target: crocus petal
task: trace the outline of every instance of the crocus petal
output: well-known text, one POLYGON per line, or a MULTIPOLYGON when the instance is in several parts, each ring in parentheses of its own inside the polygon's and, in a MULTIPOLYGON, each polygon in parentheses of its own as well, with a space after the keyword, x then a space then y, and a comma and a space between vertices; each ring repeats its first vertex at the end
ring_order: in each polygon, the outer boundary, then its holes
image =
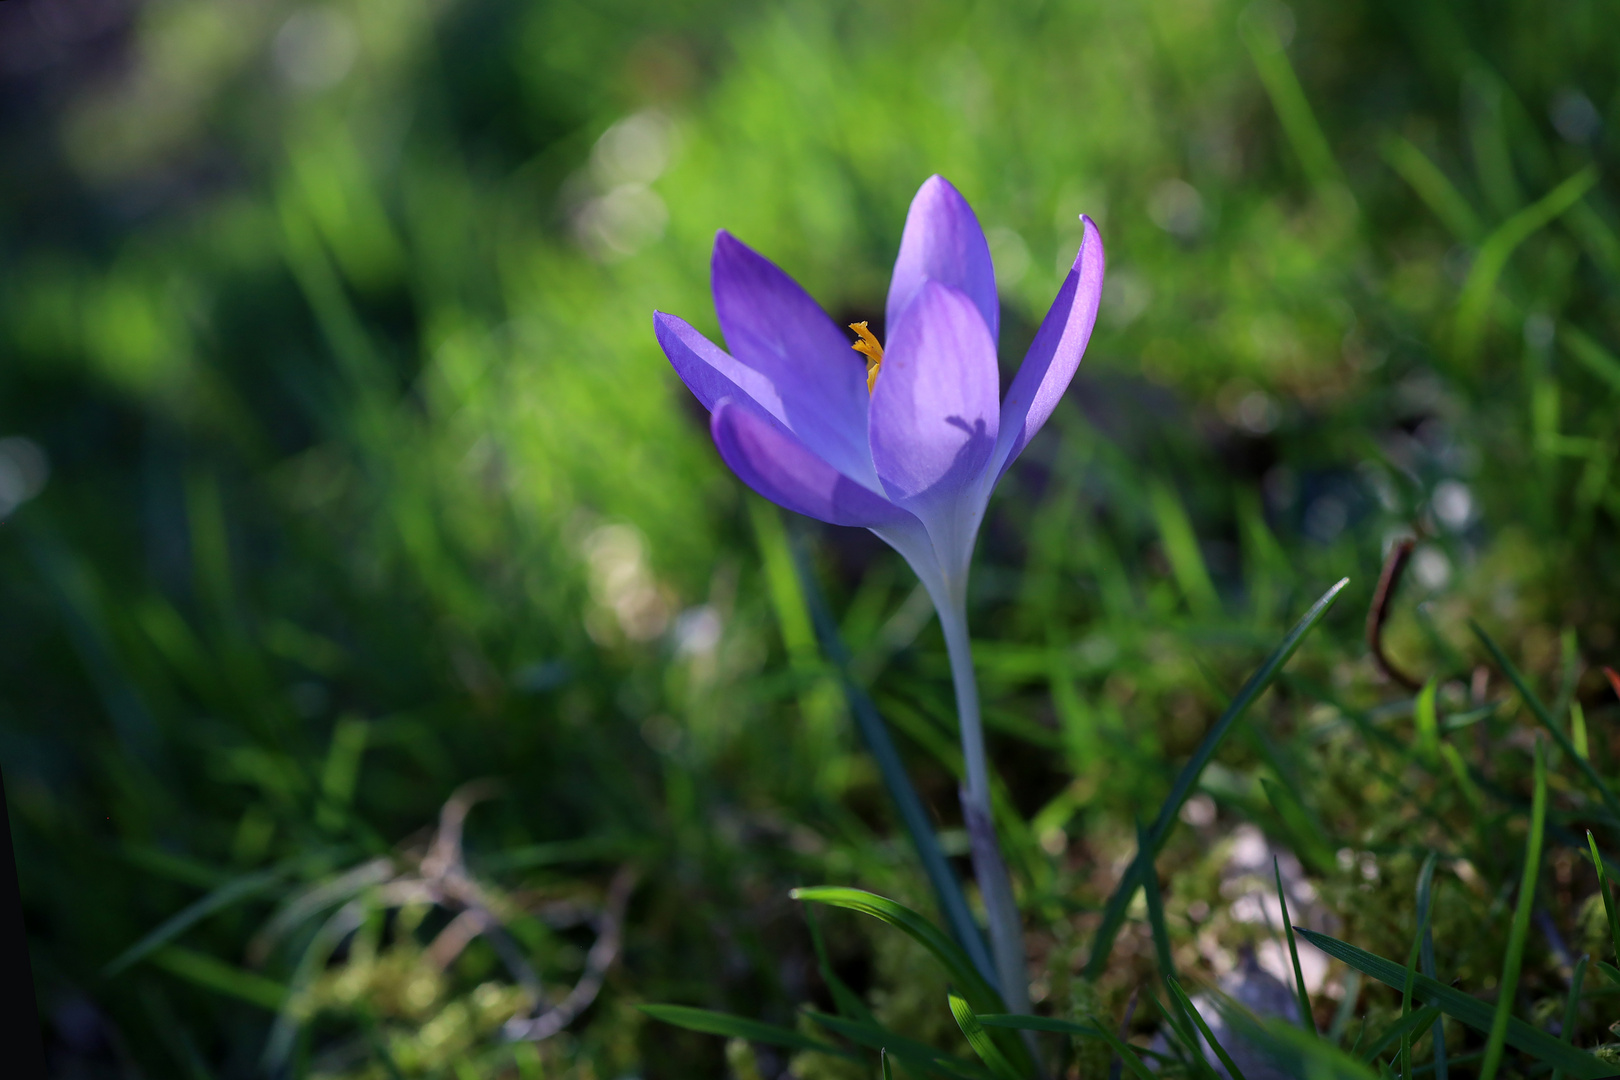
POLYGON ((879 477, 890 497, 906 506, 912 499, 928 505, 955 495, 977 479, 996 444, 998 429, 998 375, 994 342, 973 300, 963 292, 930 280, 922 286, 892 330, 871 400, 871 446, 879 477))
POLYGON ((997 447, 997 477, 1001 476, 1050 416, 1077 370, 1096 321, 1105 269, 1104 249, 1094 222, 1084 216, 1081 248, 1011 385, 1000 412, 1000 431, 997 447))
POLYGON ((721 399, 711 416, 711 432, 721 456, 742 481, 762 496, 790 510, 831 524, 864 527, 916 523, 914 517, 882 496, 846 477, 813 453, 798 438, 775 427, 751 409, 728 399, 721 399))
POLYGON ((892 337, 902 313, 927 280, 935 280, 966 293, 983 317, 993 346, 999 334, 999 306, 992 261, 982 229, 971 207, 955 188, 941 176, 934 175, 923 184, 911 203, 890 285, 886 309, 886 331, 892 337))
POLYGON ((867 440, 867 393, 864 359, 850 348, 850 340, 801 287, 775 265, 722 230, 717 236, 711 266, 712 286, 718 319, 732 356, 762 374, 775 387, 787 426, 808 448, 839 471, 875 488, 877 484, 867 440))
POLYGON ((764 375, 731 357, 685 321, 675 316, 655 311, 655 336, 678 375, 707 411, 712 412, 721 399, 728 398, 753 404, 785 426, 784 412, 775 388, 764 375))

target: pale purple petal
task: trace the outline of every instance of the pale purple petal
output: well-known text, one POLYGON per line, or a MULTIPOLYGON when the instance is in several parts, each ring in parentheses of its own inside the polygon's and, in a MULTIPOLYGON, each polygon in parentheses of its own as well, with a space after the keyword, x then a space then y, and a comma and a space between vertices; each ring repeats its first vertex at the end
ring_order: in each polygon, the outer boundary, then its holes
POLYGON ((915 523, 914 516, 832 468, 791 434, 777 429, 750 408, 722 398, 711 416, 711 432, 721 456, 741 480, 762 496, 790 510, 831 524, 866 527, 915 523))
POLYGON ((678 375, 707 411, 712 412, 719 400, 729 397, 735 400, 750 402, 785 426, 782 404, 773 385, 759 372, 741 363, 716 346, 697 330, 676 316, 655 311, 655 332, 657 339, 678 375))
POLYGON ((850 348, 851 340, 797 283, 768 260, 722 230, 717 236, 711 265, 712 285, 718 319, 732 356, 765 377, 775 387, 788 428, 809 448, 840 472, 877 487, 867 437, 868 398, 863 357, 850 348))
POLYGON ((1014 378, 1000 412, 1000 433, 997 447, 998 479, 1049 417, 1077 371, 1096 321, 1105 269, 1104 249, 1094 222, 1083 216, 1083 239, 1076 259, 1014 378))
POLYGON ((971 207, 955 188, 941 176, 934 175, 923 184, 911 203, 893 273, 886 308, 886 330, 891 337, 902 313, 927 280, 937 281, 964 292, 981 313, 993 346, 999 334, 999 305, 992 261, 982 229, 971 207))
POLYGON ((930 280, 924 284, 890 332, 889 341, 871 400, 871 439, 873 456, 885 490, 898 502, 917 500, 932 505, 943 496, 952 496, 977 479, 996 444, 998 429, 998 375, 994 342, 971 297, 955 289, 930 280))

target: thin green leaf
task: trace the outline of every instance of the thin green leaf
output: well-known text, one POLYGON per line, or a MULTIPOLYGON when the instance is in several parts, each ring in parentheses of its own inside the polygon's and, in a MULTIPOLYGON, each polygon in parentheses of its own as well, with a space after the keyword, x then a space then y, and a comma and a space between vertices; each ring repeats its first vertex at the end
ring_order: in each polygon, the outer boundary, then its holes
POLYGON ((968 1003, 953 991, 948 994, 949 1008, 964 1036, 975 1053, 999 1080, 1025 1080, 1001 1052, 989 1034, 979 1022, 968 1003))
MULTIPOLYGON (((1578 1080, 1606 1080, 1614 1075, 1613 1069, 1591 1055, 1567 1046, 1551 1036, 1516 1018, 1510 1018, 1507 1024, 1505 1042, 1552 1067, 1559 1067, 1578 1080)), ((1494 1009, 1488 1004, 1425 975, 1419 974, 1414 977, 1414 995, 1475 1030, 1489 1033, 1494 1020, 1494 1009)), ((1405 971, 1402 965, 1321 933, 1296 926, 1296 932, 1328 955, 1398 991, 1404 985, 1405 971)))
POLYGON ((1319 1080, 1376 1080, 1375 1074, 1362 1063, 1319 1037, 1304 1032, 1298 1026, 1280 1019, 1263 1020, 1222 994, 1216 997, 1216 1003, 1229 1027, 1248 1043, 1284 1067, 1284 1074, 1319 1080))
POLYGON ((244 970, 205 953, 174 945, 165 945, 154 950, 146 957, 149 963, 196 985, 258 1006, 271 1011, 279 1010, 288 999, 288 987, 256 973, 244 970))
POLYGON ((1475 242, 1484 231, 1477 213, 1441 169, 1413 144, 1399 135, 1389 134, 1381 141, 1380 150, 1385 160, 1414 190, 1435 215, 1442 221, 1458 240, 1469 243, 1475 242))
POLYGON ((928 920, 905 905, 876 894, 857 889, 837 886, 795 888, 789 895, 794 899, 809 903, 819 903, 854 911, 874 917, 902 931, 922 945, 940 961, 952 982, 963 988, 966 999, 978 1009, 988 1012, 998 1011, 1002 1006, 1000 995, 988 981, 981 976, 969 956, 928 920))
POLYGON ((881 1076, 882 1080, 893 1080, 892 1070, 889 1063, 887 1049, 883 1047, 880 1051, 880 1056, 881 1076))
POLYGON ((1620 820, 1620 800, 1587 760, 1580 755, 1544 705, 1529 687, 1518 670, 1494 641, 1477 623, 1470 622, 1472 629, 1491 654, 1495 662, 1512 683, 1522 699, 1567 757, 1572 759, 1598 794, 1613 817, 1620 820))
POLYGON ((749 1041, 793 1049, 817 1052, 859 1061, 859 1056, 843 1048, 809 1037, 794 1029, 715 1011, 692 1007, 662 1004, 645 1004, 638 1007, 642 1012, 656 1020, 692 1031, 730 1038, 742 1038, 749 1041))
POLYGON ((831 994, 840 1014, 864 1022, 875 1022, 865 1004, 834 971, 827 953, 822 935, 813 908, 806 906, 804 912, 817 960, 819 973, 831 994))
POLYGON ((1546 771, 1543 744, 1537 739, 1534 754, 1534 787, 1531 821, 1519 894, 1511 925, 1495 1011, 1480 1072, 1480 1080, 1493 1080, 1500 1066, 1505 1047, 1505 1036, 1521 971, 1524 951, 1538 882, 1546 814, 1546 771))
POLYGON ((1262 14, 1263 9, 1255 8, 1240 22, 1240 34, 1251 55, 1262 83, 1272 103, 1291 145, 1312 184, 1319 189, 1340 189, 1343 185, 1342 175, 1328 142, 1317 120, 1275 28, 1262 14))
POLYGON ((1608 883, 1603 859, 1598 850, 1592 832, 1588 829, 1586 835, 1589 847, 1597 872, 1599 887, 1611 935, 1611 942, 1615 950, 1616 960, 1620 962, 1620 917, 1617 913, 1611 887, 1608 883))
MULTIPOLYGON (((1194 1003, 1189 998, 1174 975, 1165 977, 1166 985, 1184 1014, 1195 1025, 1204 1042, 1212 1049, 1232 1080, 1246 1080, 1245 1076, 1216 1037, 1194 1003)), ((1200 1052, 1196 1041, 1193 1048, 1195 1052, 1200 1052)))
POLYGON ((1327 613, 1349 582, 1345 577, 1324 593, 1255 672, 1251 675, 1182 769, 1148 832, 1151 842, 1147 847, 1141 847, 1108 901, 1087 962, 1086 976, 1095 979, 1102 975, 1130 900, 1141 883, 1144 865, 1150 866, 1168 836, 1169 831, 1203 771, 1236 722, 1271 683, 1308 634, 1327 613))
POLYGON ((1608 383, 1616 392, 1620 392, 1620 359, 1592 338, 1576 328, 1567 324, 1559 327, 1557 332, 1559 341, 1563 343, 1567 352, 1591 372, 1608 383))
POLYGON ((1468 359, 1476 354, 1485 330, 1485 321, 1498 279, 1512 254, 1524 241, 1575 205, 1599 178, 1595 167, 1587 166, 1565 180, 1538 201, 1514 214, 1488 236, 1480 246, 1459 298, 1456 325, 1456 350, 1459 357, 1468 359))
MULTIPOLYGON (((1584 954, 1576 964, 1571 977, 1570 989, 1561 1025, 1560 1040, 1566 1044, 1571 1044, 1578 1017, 1578 1013, 1584 979, 1589 958, 1584 954)), ((1563 1069, 1555 1069, 1550 1080, 1563 1080, 1563 1069)))
MULTIPOLYGON (((1429 917, 1432 910, 1434 861, 1431 856, 1420 873, 1417 885, 1417 903, 1420 922, 1427 923, 1421 936, 1420 963, 1422 973, 1432 978, 1436 975, 1432 924, 1429 917)), ((1434 1067, 1436 1080, 1448 1080, 1449 1070, 1445 1044, 1443 1023, 1437 1018, 1432 1028, 1434 1067)))
POLYGON ((859 1045, 887 1052, 909 1068, 935 1075, 941 1075, 964 1080, 997 1080, 994 1076, 979 1063, 967 1061, 923 1043, 904 1037, 877 1025, 863 1023, 805 1008, 801 1013, 815 1023, 859 1045))
POLYGON ((1391 1045, 1399 1041, 1403 1042, 1415 1031, 1419 1030, 1426 1024, 1436 1021, 1441 1015, 1441 1010, 1434 1006, 1425 1006, 1400 1017, 1387 1028, 1369 1048, 1357 1054, 1362 1061, 1370 1063, 1374 1061, 1391 1045))
POLYGON ((1287 905, 1286 896, 1281 880, 1278 860, 1274 856, 1274 875, 1283 923, 1294 976, 1300 1014, 1299 1022, 1302 1028, 1313 1035, 1317 1034, 1312 1007, 1303 975, 1297 948, 1297 943, 1287 905))
POLYGON ((1135 1047, 1123 1041, 1094 1016, 1091 1024, 1053 1018, 1016 1014, 978 1014, 977 1019, 984 1027, 997 1027, 1075 1035, 1103 1039, 1132 1073, 1142 1080, 1157 1080, 1157 1075, 1143 1063, 1135 1047))
POLYGON ((165 921, 128 948, 104 968, 103 975, 108 978, 114 977, 158 948, 172 941, 201 920, 236 903, 264 892, 281 880, 287 872, 285 868, 280 867, 236 878, 196 901, 165 921))

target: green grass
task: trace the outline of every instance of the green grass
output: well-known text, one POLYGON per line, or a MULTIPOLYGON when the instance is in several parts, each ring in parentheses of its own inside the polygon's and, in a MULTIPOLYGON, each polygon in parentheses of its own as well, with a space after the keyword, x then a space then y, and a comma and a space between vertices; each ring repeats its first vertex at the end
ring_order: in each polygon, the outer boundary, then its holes
POLYGON ((1091 214, 1109 250, 1109 292, 1075 389, 996 495, 980 543, 970 604, 1001 831, 1031 938, 1039 1053, 1054 1067, 1169 1036, 1165 1069, 1185 1069, 1161 975, 1199 995, 1246 945, 1287 957, 1286 932, 1234 916, 1222 869, 1240 825, 1295 853, 1348 959, 1308 996, 1317 1029, 1234 1016, 1225 1029, 1314 1075, 1426 1074, 1443 1031, 1449 1077, 1584 1069, 1612 1019, 1611 943, 1591 859, 1620 843, 1612 668, 1620 645, 1620 250, 1614 12, 1601 4, 1299 3, 758 4, 463 0, 443 5, 261 5, 237 19, 207 0, 162 0, 80 39, 6 4, 0 210, 1 752, 46 1038, 63 1074, 249 1077, 278 1055, 291 1077, 774 1076, 809 1044, 856 1058, 794 1058, 804 1080, 862 1075, 976 1068, 969 1026, 1016 1064, 1025 1048, 971 991, 973 893, 956 799, 955 721, 942 642, 902 563, 868 535, 783 520, 729 476, 650 332, 655 308, 716 331, 705 267, 722 226, 781 263, 843 322, 878 316, 908 199, 932 171, 954 181, 989 228, 1003 287, 1003 367, 1016 365, 1091 214), (858 913, 826 911, 814 942, 789 890, 823 883, 892 898, 968 950, 947 973, 915 939, 858 913), (1382 632, 1387 654, 1426 688, 1415 698, 1378 676, 1362 632, 1386 543, 1417 531, 1421 542, 1382 632), (504 1040, 509 1016, 601 986, 538 1050, 504 1040), (1331 583, 1351 579, 1274 682, 1243 683, 1331 583), (655 1002, 735 1017, 703 1035, 652 1020, 655 1002), (469 930, 467 887, 495 921, 469 930), (1544 792, 1530 748, 1546 732, 1544 792))

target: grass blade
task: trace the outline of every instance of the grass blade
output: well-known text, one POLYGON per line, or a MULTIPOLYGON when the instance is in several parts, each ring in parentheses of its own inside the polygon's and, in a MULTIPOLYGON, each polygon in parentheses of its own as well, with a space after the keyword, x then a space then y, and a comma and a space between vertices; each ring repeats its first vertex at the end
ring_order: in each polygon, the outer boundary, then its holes
POLYGON ((662 1004, 645 1004, 638 1007, 642 1012, 656 1020, 692 1031, 730 1038, 742 1038, 749 1041, 791 1049, 817 1052, 859 1061, 858 1055, 842 1048, 807 1036, 797 1030, 725 1013, 693 1007, 662 1004))
POLYGON ((1300 1026, 1313 1035, 1317 1034, 1313 1013, 1302 971, 1297 948, 1297 943, 1287 905, 1285 893, 1280 876, 1280 867, 1278 861, 1274 855, 1274 874, 1285 933, 1294 975, 1300 1013, 1300 1026))
POLYGON ((811 1009, 804 1009, 803 1013, 808 1019, 854 1043, 889 1054, 907 1067, 931 1075, 976 1080, 997 1080, 990 1072, 977 1062, 969 1062, 928 1045, 905 1037, 875 1024, 867 1024, 827 1014, 811 1009))
POLYGON ((1611 888, 1608 883, 1603 861, 1592 833, 1588 828, 1586 835, 1598 878, 1599 887, 1611 935, 1611 942, 1615 950, 1616 960, 1620 962, 1620 918, 1617 914, 1611 888))
POLYGON ((1535 203, 1519 211, 1505 221, 1482 242, 1459 297, 1456 321, 1456 351, 1459 358, 1468 359, 1475 355, 1483 337, 1488 310, 1498 279, 1512 254, 1524 241, 1575 205, 1598 178, 1596 168, 1588 166, 1568 178, 1535 203))
POLYGON ((1416 146, 1401 136, 1392 133, 1385 136, 1380 147, 1383 158, 1414 190, 1435 215, 1441 220, 1457 240, 1467 243, 1475 243, 1484 230, 1477 213, 1441 169, 1437 166, 1416 146))
POLYGON ((892 1072, 888 1057, 887 1048, 880 1049, 880 1056, 881 1076, 882 1080, 893 1080, 892 1072))
POLYGON ((1216 997, 1216 1003, 1228 1025, 1251 1045, 1263 1051, 1281 1067, 1282 1074, 1316 1080, 1377 1080, 1376 1074, 1360 1061, 1320 1038, 1302 1031, 1297 1025, 1279 1019, 1262 1020, 1228 998, 1216 997))
POLYGON ((951 991, 948 995, 949 1008, 958 1025, 973 1051, 999 1080, 1025 1080, 1002 1053, 965 1000, 951 991))
MULTIPOLYGON (((1173 975, 1165 977, 1167 987, 1185 1016, 1194 1024, 1205 1042, 1212 1049, 1232 1080, 1246 1080, 1245 1076, 1218 1040, 1198 1010, 1173 975)), ((1200 1052, 1196 1040, 1192 1046, 1195 1053, 1200 1052)))
POLYGON ((1523 955, 1538 882, 1546 811, 1546 772, 1543 745, 1538 739, 1535 749, 1535 781, 1530 829, 1526 844, 1525 864, 1518 898, 1511 925, 1495 1012, 1480 1072, 1480 1080, 1494 1080, 1504 1052, 1506 1031, 1522 966, 1523 955))
POLYGON ((1567 757, 1571 758, 1595 790, 1612 816, 1620 820, 1620 800, 1596 771, 1589 761, 1582 757, 1543 704, 1526 683, 1521 674, 1490 636, 1476 623, 1470 622, 1472 629, 1491 654, 1496 664, 1510 680, 1524 702, 1567 757))
POLYGON ((1108 901, 1087 962, 1086 977, 1096 979, 1102 974, 1131 899, 1142 881, 1144 866, 1150 867, 1203 770, 1237 721, 1271 683, 1308 634, 1327 613, 1349 582, 1345 577, 1323 594, 1247 681, 1202 741, 1192 757, 1182 769, 1148 832, 1149 845, 1141 847, 1108 901))
MULTIPOLYGON (((1607 1080, 1615 1075, 1613 1069, 1595 1057, 1567 1045, 1524 1022, 1510 1017, 1506 1025, 1505 1042, 1549 1066, 1561 1068, 1575 1080, 1607 1080)), ((1494 1011, 1491 1005, 1425 975, 1414 976, 1414 995, 1475 1030, 1489 1032, 1494 1022, 1494 1011)), ((1296 926, 1296 931, 1308 941, 1332 957, 1398 991, 1404 985, 1405 971, 1401 965, 1324 934, 1296 926)))
POLYGON ((199 921, 238 902, 263 892, 281 880, 287 872, 282 867, 236 878, 184 908, 137 941, 107 965, 103 971, 104 977, 112 978, 162 946, 170 942, 199 921))
MULTIPOLYGON (((1417 926, 1406 963, 1402 994, 1401 1019, 1406 1021, 1412 1013, 1412 989, 1422 945, 1429 930, 1430 906, 1422 901, 1430 897, 1433 873, 1439 855, 1431 850, 1419 873, 1418 894, 1420 898, 1417 914, 1417 926)), ((1399 1056, 1400 1070, 1403 1080, 1411 1080, 1411 1028, 1402 1033, 1399 1056)))
POLYGON ((154 950, 147 959, 151 964, 198 986, 274 1011, 281 1009, 288 999, 289 988, 259 974, 236 967, 208 954, 174 945, 165 945, 154 950))
MULTIPOLYGON (((1570 990, 1562 1020, 1560 1039, 1567 1044, 1571 1044, 1578 1017, 1578 1012, 1584 979, 1589 958, 1583 955, 1577 963, 1571 977, 1570 990)), ((1563 1069, 1554 1069, 1550 1080, 1563 1080, 1563 1069)))
MULTIPOLYGON (((1424 873, 1420 873, 1417 889, 1417 902, 1420 922, 1428 923, 1432 907, 1433 885, 1433 866, 1426 860, 1424 873)), ((1436 1019, 1432 1032, 1434 1051, 1434 1073, 1437 1080, 1448 1080, 1449 1071, 1444 1038, 1443 1023, 1436 1019)), ((1420 963, 1422 973, 1432 978, 1436 976, 1436 967, 1433 944, 1432 924, 1425 927, 1421 936, 1420 963)))

